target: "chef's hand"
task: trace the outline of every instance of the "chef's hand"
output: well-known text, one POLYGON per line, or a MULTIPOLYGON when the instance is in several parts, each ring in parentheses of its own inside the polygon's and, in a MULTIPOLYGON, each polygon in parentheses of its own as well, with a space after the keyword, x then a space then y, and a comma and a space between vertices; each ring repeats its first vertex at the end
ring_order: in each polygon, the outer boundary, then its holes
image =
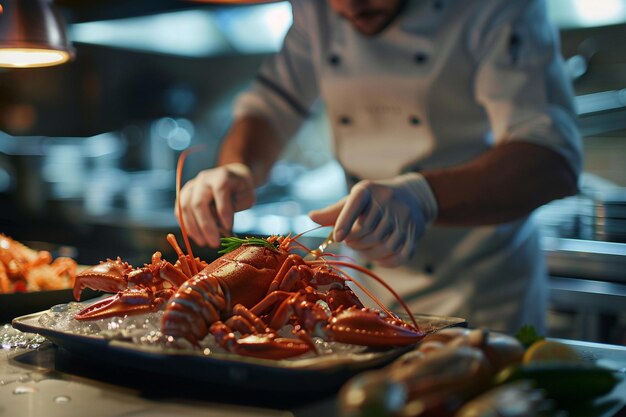
MULTIPOLYGON (((207 245, 216 248, 220 245, 220 235, 229 234, 232 229, 235 212, 251 207, 255 201, 255 187, 251 171, 246 165, 239 163, 231 163, 202 171, 194 178, 185 184, 180 193, 180 200, 183 220, 189 235, 199 246, 207 245)), ((175 210, 178 217, 178 203, 175 210)))
POLYGON ((424 177, 417 173, 409 173, 387 180, 362 180, 354 186, 347 197, 332 205, 309 213, 312 220, 323 225, 334 225, 334 241, 344 241, 349 246, 361 253, 365 258, 387 267, 397 266, 407 261, 413 255, 418 238, 423 234, 426 225, 437 216, 437 203, 433 193, 424 177))

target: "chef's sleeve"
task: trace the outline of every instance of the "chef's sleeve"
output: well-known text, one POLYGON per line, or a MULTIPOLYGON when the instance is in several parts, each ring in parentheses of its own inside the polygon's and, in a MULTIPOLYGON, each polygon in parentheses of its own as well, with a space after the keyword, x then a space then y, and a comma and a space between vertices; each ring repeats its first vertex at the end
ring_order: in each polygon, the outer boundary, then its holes
POLYGON ((478 62, 474 88, 476 98, 488 114, 496 144, 514 141, 527 141, 550 148, 562 156, 576 175, 580 173, 582 166, 582 144, 574 108, 571 81, 564 68, 557 29, 549 22, 545 2, 538 0, 495 2, 501 4, 489 14, 482 14, 483 24, 476 25, 481 29, 474 32, 472 50, 478 62))
POLYGON ((284 40, 281 50, 277 53, 266 58, 262 64, 255 79, 247 90, 238 96, 234 104, 233 115, 235 119, 249 115, 261 116, 270 123, 283 141, 287 141, 298 129, 308 116, 312 106, 319 95, 318 85, 311 56, 312 52, 309 37, 312 14, 306 11, 306 2, 292 2, 293 22, 284 40))

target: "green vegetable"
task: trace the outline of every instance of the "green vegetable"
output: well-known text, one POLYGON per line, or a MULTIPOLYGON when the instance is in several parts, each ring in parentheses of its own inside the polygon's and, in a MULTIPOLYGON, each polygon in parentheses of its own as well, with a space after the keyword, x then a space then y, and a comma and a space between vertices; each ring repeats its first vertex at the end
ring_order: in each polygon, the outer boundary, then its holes
POLYGON ((507 368, 498 374, 496 378, 496 383, 504 383, 517 380, 531 380, 535 387, 545 391, 546 397, 561 402, 573 402, 588 401, 609 393, 620 380, 612 370, 590 364, 580 364, 561 362, 537 362, 518 366, 514 366, 507 368))
POLYGON ((523 346, 528 347, 534 343, 540 340, 544 340, 544 337, 538 334, 533 326, 527 325, 523 325, 515 335, 518 340, 523 346))
POLYGON ((274 251, 277 251, 277 249, 273 244, 262 238, 252 237, 241 238, 235 237, 224 237, 220 239, 221 243, 221 248, 218 252, 218 254, 225 254, 230 252, 242 246, 252 245, 253 246, 263 246, 274 251))

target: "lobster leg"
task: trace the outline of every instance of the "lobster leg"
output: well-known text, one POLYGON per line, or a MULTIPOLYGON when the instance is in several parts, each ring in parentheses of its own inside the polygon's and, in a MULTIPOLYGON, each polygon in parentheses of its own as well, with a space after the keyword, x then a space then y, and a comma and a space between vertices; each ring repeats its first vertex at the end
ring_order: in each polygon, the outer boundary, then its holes
POLYGON ((285 325, 293 314, 298 315, 301 326, 304 331, 315 329, 321 323, 325 324, 331 312, 326 310, 318 304, 307 301, 302 293, 294 293, 291 297, 284 299, 275 312, 270 323, 270 327, 278 329, 285 325))
POLYGON ((323 265, 312 268, 301 258, 294 255, 290 255, 276 276, 269 289, 268 293, 278 289, 286 291, 294 291, 302 288, 296 288, 299 283, 302 287, 302 282, 310 282, 313 286, 326 285, 332 286, 328 291, 327 301, 331 309, 335 309, 341 306, 347 307, 349 306, 364 307, 362 303, 349 286, 345 285, 345 280, 335 272, 323 265))
POLYGON ((270 293, 260 301, 255 306, 250 309, 254 314, 259 315, 263 314, 270 310, 270 308, 274 306, 278 303, 282 303, 285 299, 293 295, 293 293, 285 291, 274 291, 270 293))
POLYGON ((302 279, 302 274, 307 272, 297 267, 305 264, 301 257, 292 254, 288 256, 271 283, 268 289, 268 294, 277 290, 284 290, 288 291, 293 289, 294 284, 302 279))
POLYGON ((300 355, 309 351, 315 351, 315 347, 311 339, 305 331, 298 332, 299 339, 280 337, 255 314, 243 305, 239 304, 233 308, 234 315, 224 322, 220 321, 215 322, 209 330, 216 340, 224 349, 241 355, 269 359, 282 359, 300 355), (235 330, 244 336, 239 338, 235 335, 235 330))
POLYGON ((227 326, 233 327, 232 323, 236 317, 239 322, 244 323, 244 326, 237 329, 243 334, 262 333, 271 331, 270 330, 267 325, 258 316, 241 304, 237 304, 233 309, 233 314, 226 322, 227 326))
POLYGON ((221 346, 230 352, 245 356, 275 360, 284 359, 301 355, 312 350, 312 347, 308 341, 297 339, 280 337, 275 333, 253 334, 240 338, 236 337, 231 328, 221 321, 217 321, 210 328, 210 332, 221 346))
POLYGON ((143 286, 163 286, 163 281, 168 282, 172 287, 177 288, 181 286, 189 277, 184 274, 183 272, 167 261, 159 261, 158 263, 149 265, 143 268, 134 270, 128 274, 127 281, 136 285, 143 286))
POLYGON ((270 327, 279 328, 286 324, 294 313, 298 318, 303 330, 316 332, 320 336, 327 340, 352 344, 379 347, 403 346, 419 342, 426 334, 413 326, 397 318, 381 316, 378 312, 365 308, 351 307, 347 309, 340 308, 333 311, 326 309, 319 304, 308 301, 302 293, 298 293, 290 297, 284 298, 270 322, 270 327))

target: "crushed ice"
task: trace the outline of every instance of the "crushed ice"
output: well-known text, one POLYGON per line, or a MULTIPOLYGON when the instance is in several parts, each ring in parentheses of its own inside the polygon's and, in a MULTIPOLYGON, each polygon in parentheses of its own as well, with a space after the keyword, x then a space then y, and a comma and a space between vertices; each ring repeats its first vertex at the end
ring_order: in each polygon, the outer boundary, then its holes
POLYGON ((22 348, 25 349, 37 349, 46 339, 37 334, 29 333, 25 333, 13 328, 10 324, 5 324, 0 327, 0 348, 5 350, 22 348))
MULTIPOLYGON (((184 339, 174 340, 163 335, 160 330, 162 311, 137 315, 115 317, 95 320, 81 321, 73 319, 75 315, 89 303, 72 302, 53 306, 49 311, 41 315, 38 323, 45 328, 61 332, 117 340, 122 340, 146 346, 166 348, 175 348, 208 355, 215 352, 223 353, 227 352, 217 344, 212 335, 208 335, 199 343, 200 349, 195 348, 184 339)), ((313 339, 319 355, 344 354, 363 352, 364 347, 336 342, 329 342, 317 337, 313 339)), ((281 337, 294 337, 291 326, 285 326, 278 332, 281 337)), ((301 359, 315 356, 315 353, 311 352, 293 359, 301 359)))

